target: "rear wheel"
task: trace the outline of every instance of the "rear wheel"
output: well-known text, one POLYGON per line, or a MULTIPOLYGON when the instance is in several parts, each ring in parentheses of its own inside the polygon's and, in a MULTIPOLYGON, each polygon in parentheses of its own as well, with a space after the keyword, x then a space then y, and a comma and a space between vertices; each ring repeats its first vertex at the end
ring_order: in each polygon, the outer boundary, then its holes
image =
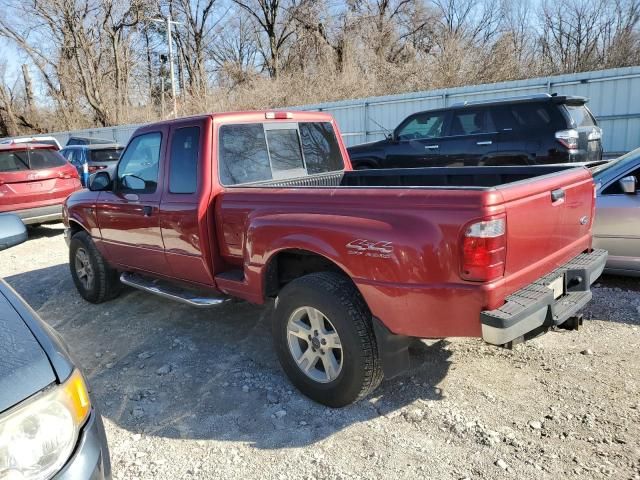
POLYGON ((376 388, 382 380, 382 371, 369 310, 352 282, 341 274, 328 272, 310 274, 295 280, 286 285, 279 294, 273 316, 273 338, 280 363, 293 384, 304 394, 317 402, 333 407, 342 407, 363 398, 376 388))
POLYGON ((118 272, 109 266, 96 247, 92 239, 86 232, 82 231, 75 234, 71 239, 69 253, 69 263, 71 275, 78 291, 84 299, 92 303, 101 303, 118 295, 121 285, 118 278, 118 272))

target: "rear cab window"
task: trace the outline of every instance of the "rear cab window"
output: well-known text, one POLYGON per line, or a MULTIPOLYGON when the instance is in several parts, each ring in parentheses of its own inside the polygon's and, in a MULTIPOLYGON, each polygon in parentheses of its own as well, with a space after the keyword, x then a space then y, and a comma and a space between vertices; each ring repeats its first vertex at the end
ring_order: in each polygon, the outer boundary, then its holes
POLYGON ((27 149, 23 150, 18 150, 0 151, 0 172, 9 172, 25 170, 38 170, 61 167, 67 164, 66 160, 57 151, 46 149, 27 149))
POLYGON ((278 180, 343 170, 344 164, 335 132, 330 122, 288 122, 284 123, 223 124, 219 130, 219 174, 221 183, 227 186, 272 180, 278 180))

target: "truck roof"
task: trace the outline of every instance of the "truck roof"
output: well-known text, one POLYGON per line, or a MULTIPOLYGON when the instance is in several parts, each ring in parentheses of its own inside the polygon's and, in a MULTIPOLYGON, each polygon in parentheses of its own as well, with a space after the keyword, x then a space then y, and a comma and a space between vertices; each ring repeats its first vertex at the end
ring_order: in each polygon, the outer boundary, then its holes
POLYGON ((209 118, 225 122, 236 122, 240 123, 253 122, 276 121, 329 121, 333 120, 332 115, 324 112, 279 109, 275 110, 243 111, 213 113, 183 117, 146 124, 139 129, 146 129, 152 126, 163 125, 171 125, 178 122, 181 123, 185 121, 202 120, 209 118), (269 114, 281 115, 285 118, 268 118, 269 114))

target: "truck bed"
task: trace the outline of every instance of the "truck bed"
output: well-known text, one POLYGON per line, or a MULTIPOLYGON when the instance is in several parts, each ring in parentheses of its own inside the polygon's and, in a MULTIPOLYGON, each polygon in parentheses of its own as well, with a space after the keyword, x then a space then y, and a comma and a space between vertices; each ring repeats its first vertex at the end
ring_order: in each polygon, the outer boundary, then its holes
POLYGON ((409 187, 463 189, 486 189, 521 181, 540 176, 552 174, 576 167, 572 166, 558 165, 554 166, 502 166, 498 167, 418 168, 398 169, 364 170, 327 173, 283 180, 272 180, 241 185, 237 187, 275 187, 279 188, 288 187, 388 187, 405 188, 409 187))

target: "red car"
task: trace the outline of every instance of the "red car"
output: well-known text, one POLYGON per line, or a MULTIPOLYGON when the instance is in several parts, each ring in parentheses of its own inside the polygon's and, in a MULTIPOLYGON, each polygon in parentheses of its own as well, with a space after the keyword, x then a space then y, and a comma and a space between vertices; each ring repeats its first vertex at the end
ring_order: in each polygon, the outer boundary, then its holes
POLYGON ((62 216, 62 204, 69 195, 82 187, 76 169, 65 160, 53 146, 44 144, 9 143, 0 145, 0 213, 12 212, 20 217, 25 224, 38 224, 60 220, 62 216))
POLYGON ((477 336, 492 344, 508 346, 559 325, 574 328, 580 324, 579 311, 591 298, 590 286, 605 268, 606 252, 592 249, 591 231, 594 209, 594 184, 587 168, 562 166, 436 168, 353 171, 333 117, 319 112, 247 112, 199 116, 147 125, 137 130, 120 158, 114 177, 98 171, 88 189, 71 195, 66 202, 65 215, 71 275, 81 296, 96 304, 118 295, 120 282, 199 307, 214 306, 233 296, 259 304, 273 301, 272 334, 281 365, 296 386, 309 397, 333 407, 343 406, 364 396, 377 387, 384 376, 390 377, 407 367, 410 337, 477 336))

